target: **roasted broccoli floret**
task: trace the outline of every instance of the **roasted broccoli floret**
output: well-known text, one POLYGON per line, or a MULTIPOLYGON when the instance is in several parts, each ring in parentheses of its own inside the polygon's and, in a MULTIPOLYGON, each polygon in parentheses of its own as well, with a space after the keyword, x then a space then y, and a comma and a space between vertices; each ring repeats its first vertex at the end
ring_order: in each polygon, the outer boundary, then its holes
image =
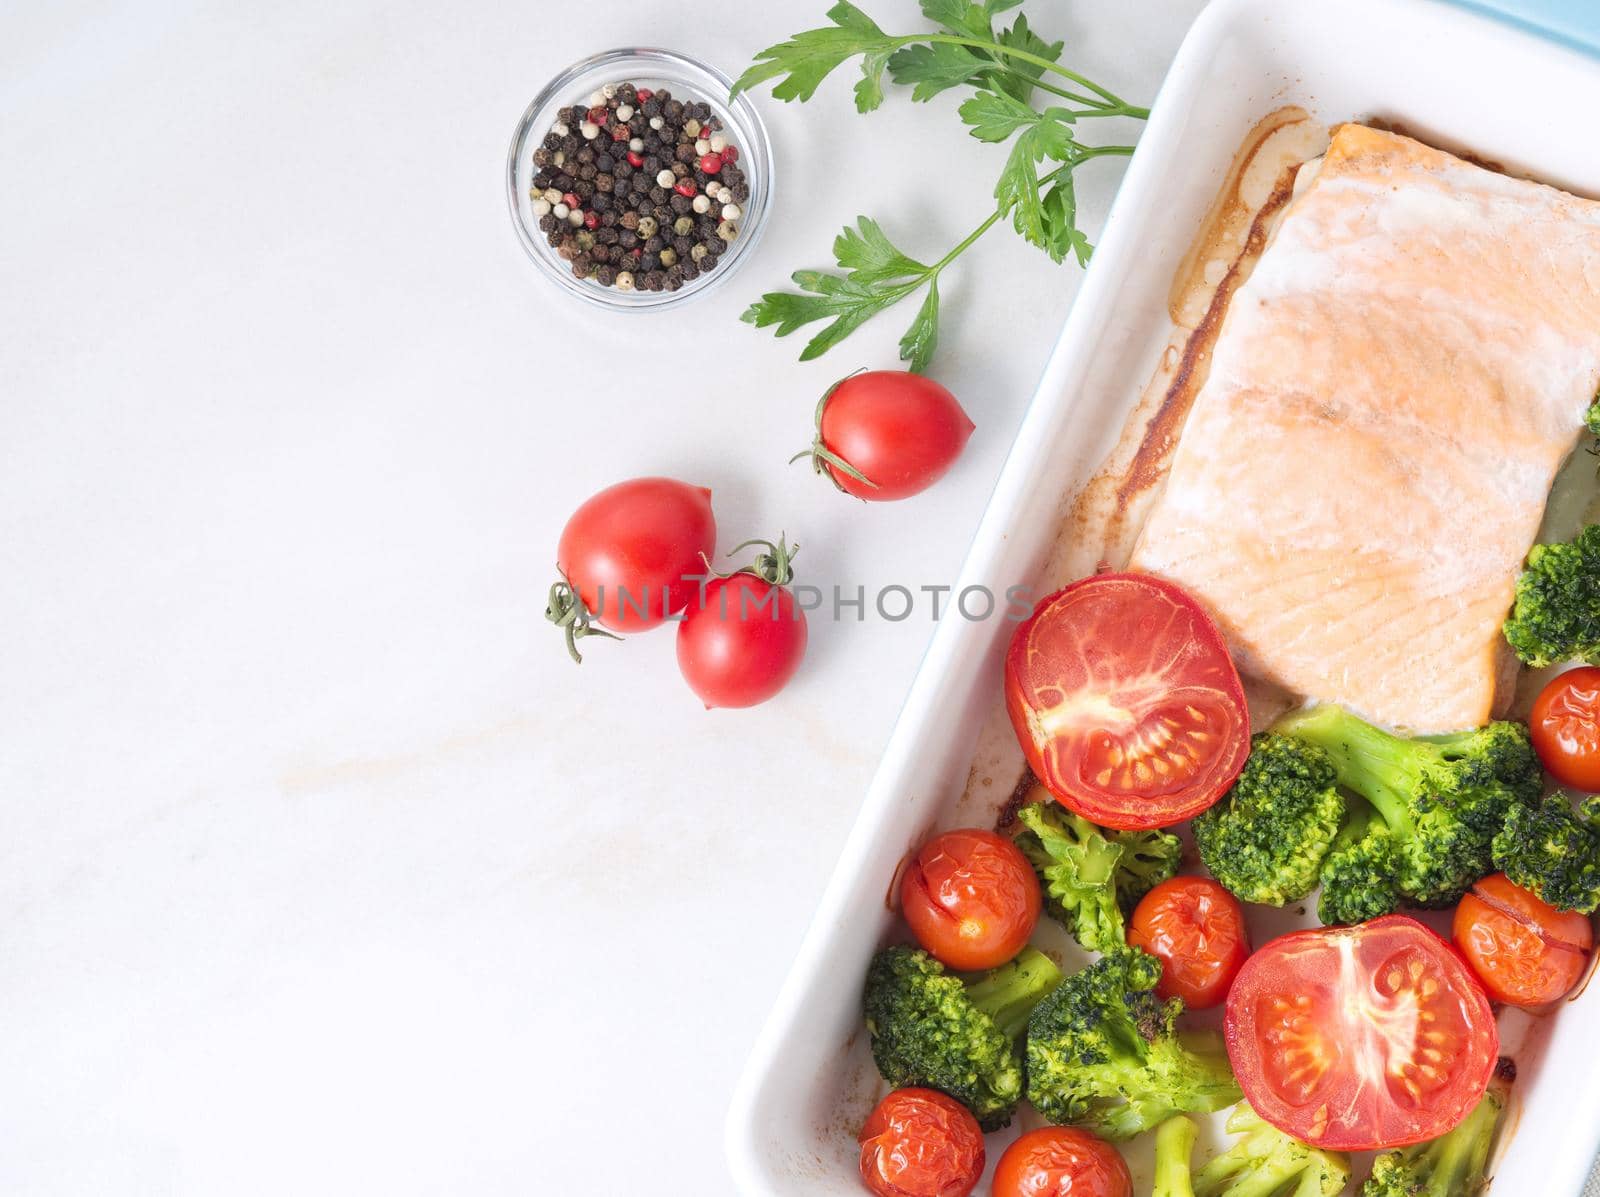
POLYGON ((1325 925, 1353 925, 1393 912, 1401 903, 1392 841, 1387 826, 1365 802, 1352 805, 1350 817, 1339 833, 1322 867, 1318 915, 1325 925))
POLYGON ((1288 736, 1266 733, 1253 737, 1249 759, 1228 794, 1193 821, 1193 832, 1204 865, 1220 883, 1244 901, 1278 907, 1305 898, 1317 884, 1320 868, 1339 830, 1346 803, 1337 788, 1332 760, 1318 747, 1288 736))
POLYGON ((1484 1187, 1487 1163, 1497 1124, 1507 1100, 1508 1085, 1498 1079, 1460 1125, 1441 1137, 1422 1144, 1378 1155, 1370 1178, 1361 1189, 1361 1197, 1476 1197, 1484 1187))
POLYGON ((1034 1006, 1060 983, 1061 973, 1044 954, 1027 947, 1013 962, 971 980, 947 973, 940 962, 918 948, 892 947, 876 954, 868 971, 864 1003, 873 1056, 883 1077, 894 1087, 925 1086, 941 1090, 965 1104, 987 1131, 1007 1125, 1024 1088, 1019 1044, 1034 1006))
POLYGON ((1065 925, 1086 949, 1104 953, 1125 944, 1124 912, 1158 883, 1176 874, 1182 847, 1177 837, 1159 831, 1110 833, 1054 802, 1031 804, 1022 808, 1017 815, 1025 829, 1015 841, 1040 875, 1047 911, 1065 925))
MULTIPOLYGON (((1423 739, 1407 739, 1388 734, 1338 707, 1327 705, 1289 715, 1276 730, 1321 747, 1331 758, 1339 784, 1368 800, 1388 829, 1396 887, 1408 901, 1424 907, 1443 907, 1455 903, 1472 883, 1493 870, 1490 845, 1511 807, 1532 801, 1542 787, 1542 774, 1523 725, 1497 721, 1482 729, 1423 739)), ((1367 854, 1361 863, 1370 865, 1374 858, 1367 854)))
POLYGON ((1333 1197, 1344 1192, 1350 1177, 1350 1160, 1346 1154, 1315 1149, 1262 1121, 1248 1104, 1241 1101, 1226 1121, 1227 1130, 1242 1137, 1195 1172, 1190 1163, 1195 1134, 1194 1123, 1182 1115, 1160 1125, 1156 1137, 1155 1182, 1152 1197, 1333 1197))
POLYGON ((1542 667, 1577 658, 1600 665, 1600 525, 1589 525, 1569 542, 1534 545, 1516 585, 1513 609, 1503 628, 1506 640, 1519 658, 1531 666, 1542 667))
POLYGON ((1027 1099, 1051 1123, 1081 1125, 1115 1141, 1130 1138, 1178 1113, 1215 1111, 1240 1099, 1221 1039, 1214 1033, 1178 1033, 1173 1026, 1184 1005, 1177 999, 1163 1003, 1152 993, 1162 973, 1161 961, 1137 949, 1123 946, 1067 979, 1036 1007, 1029 1021, 1026 1044, 1027 1099))
POLYGON ((1557 909, 1592 913, 1600 904, 1600 796, 1586 798, 1576 809, 1564 795, 1554 795, 1535 805, 1512 808, 1503 828, 1493 841, 1493 862, 1514 883, 1531 891, 1557 909))

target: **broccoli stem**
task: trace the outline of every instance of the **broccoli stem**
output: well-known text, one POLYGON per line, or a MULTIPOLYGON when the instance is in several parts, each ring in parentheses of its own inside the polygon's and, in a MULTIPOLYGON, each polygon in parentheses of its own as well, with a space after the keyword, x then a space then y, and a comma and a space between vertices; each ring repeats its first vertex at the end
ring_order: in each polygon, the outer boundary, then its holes
POLYGON ((1505 1094, 1492 1086, 1485 1096, 1458 1127, 1438 1141, 1433 1171, 1419 1197, 1452 1197, 1456 1194, 1476 1191, 1484 1176, 1496 1126, 1505 1100, 1505 1094))
POLYGON ((972 1003, 990 1017, 1000 1031, 1014 1042, 1021 1038, 1034 1007, 1060 984, 1062 975, 1056 965, 1042 953, 1028 946, 1013 961, 966 983, 967 994, 972 1003))
POLYGON ((1191 1159, 1196 1137, 1195 1123, 1185 1115, 1177 1115, 1160 1124, 1155 1134, 1155 1170, 1152 1197, 1195 1197, 1191 1179, 1191 1159))
POLYGON ((1418 743, 1391 735, 1330 703, 1286 716, 1274 729, 1322 748, 1333 761, 1339 784, 1362 795, 1373 805, 1393 834, 1403 838, 1414 830, 1407 797, 1408 787, 1394 785, 1392 776, 1417 777, 1421 750, 1418 743))

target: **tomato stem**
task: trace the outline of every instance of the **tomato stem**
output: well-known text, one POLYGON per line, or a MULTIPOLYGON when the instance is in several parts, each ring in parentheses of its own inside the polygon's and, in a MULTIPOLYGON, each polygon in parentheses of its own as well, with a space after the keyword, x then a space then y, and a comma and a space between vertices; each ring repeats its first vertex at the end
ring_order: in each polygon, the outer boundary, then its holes
POLYGON ((741 543, 725 555, 730 558, 753 546, 764 546, 767 551, 757 554, 752 563, 730 572, 717 571, 702 553, 702 558, 709 572, 720 578, 732 577, 738 574, 749 574, 759 578, 774 586, 786 586, 793 580, 792 560, 798 553, 801 545, 788 546, 782 532, 777 543, 764 539, 754 538, 741 543))
MULTIPOLYGON (((788 464, 810 457, 815 473, 826 475, 835 487, 843 493, 849 493, 826 467, 831 466, 866 486, 877 490, 879 485, 868 478, 857 468, 825 446, 822 436, 822 420, 827 404, 835 392, 847 381, 864 372, 866 367, 860 367, 836 381, 820 397, 814 413, 815 436, 811 446, 791 457, 788 464)), ((935 272, 944 265, 941 261, 935 272)))
POLYGON ((581 665, 582 658, 576 644, 577 640, 593 635, 619 641, 623 638, 592 624, 593 616, 564 573, 561 578, 550 587, 545 614, 546 619, 563 630, 568 652, 574 662, 581 665))

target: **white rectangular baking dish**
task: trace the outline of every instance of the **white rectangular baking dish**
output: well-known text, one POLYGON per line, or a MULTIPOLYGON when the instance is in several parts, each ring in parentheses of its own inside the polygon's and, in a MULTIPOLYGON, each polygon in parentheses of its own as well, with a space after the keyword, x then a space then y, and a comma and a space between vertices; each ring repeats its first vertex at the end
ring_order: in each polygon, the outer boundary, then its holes
MULTIPOLYGON (((1167 290, 1245 135, 1259 118, 1286 104, 1299 104, 1320 120, 1385 119, 1446 148, 1469 150, 1514 172, 1600 197, 1600 147, 1593 124, 1600 107, 1600 61, 1436 0, 1214 0, 1191 29, 1161 90, 1079 296, 1038 387, 964 566, 960 586, 983 585, 998 593, 1034 577, 1056 533, 1064 497, 1075 492, 1109 450, 1140 394, 1168 334, 1167 290)), ((776 1197, 856 1197, 855 1132, 881 1087, 866 1048, 859 1007, 861 979, 871 953, 894 932, 885 898, 899 859, 932 827, 988 822, 994 813, 961 798, 979 728, 997 699, 1002 651, 1014 624, 947 619, 939 626, 809 933, 732 1101, 727 1128, 728 1161, 743 1193, 776 1197)), ((1504 1197, 1577 1195, 1600 1140, 1600 987, 1593 987, 1553 1017, 1543 1049, 1521 1054, 1521 1122, 1500 1160, 1493 1192, 1504 1197)), ((994 806, 1004 801, 1012 781, 994 786, 994 806)))

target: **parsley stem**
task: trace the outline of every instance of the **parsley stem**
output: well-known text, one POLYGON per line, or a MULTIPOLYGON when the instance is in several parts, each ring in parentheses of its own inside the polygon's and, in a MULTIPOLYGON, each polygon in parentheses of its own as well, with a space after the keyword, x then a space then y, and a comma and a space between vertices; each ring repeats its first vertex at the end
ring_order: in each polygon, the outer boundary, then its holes
POLYGON ((1129 156, 1134 152, 1136 147, 1132 145, 1109 145, 1105 146, 1079 147, 1074 156, 1073 162, 1061 169, 1069 172, 1072 166, 1096 157, 1112 155, 1123 156, 1129 156))
POLYGON ((1040 55, 992 41, 947 34, 922 34, 896 40, 906 43, 917 41, 951 44, 1006 55, 1060 75, 1096 94, 1109 104, 1108 114, 1125 115, 1141 119, 1147 118, 1150 110, 1129 105, 1118 96, 1087 78, 1040 55))
POLYGON ((1007 75, 1055 96, 1089 107, 1093 111, 1080 113, 1077 115, 1120 115, 1112 107, 1096 97, 1088 96, 1060 87, 1011 68, 1000 67, 1007 75))
POLYGON ((942 258, 931 266, 926 277, 931 278, 935 277, 957 257, 972 245, 998 221, 1004 213, 998 208, 964 239, 952 249, 942 258))

